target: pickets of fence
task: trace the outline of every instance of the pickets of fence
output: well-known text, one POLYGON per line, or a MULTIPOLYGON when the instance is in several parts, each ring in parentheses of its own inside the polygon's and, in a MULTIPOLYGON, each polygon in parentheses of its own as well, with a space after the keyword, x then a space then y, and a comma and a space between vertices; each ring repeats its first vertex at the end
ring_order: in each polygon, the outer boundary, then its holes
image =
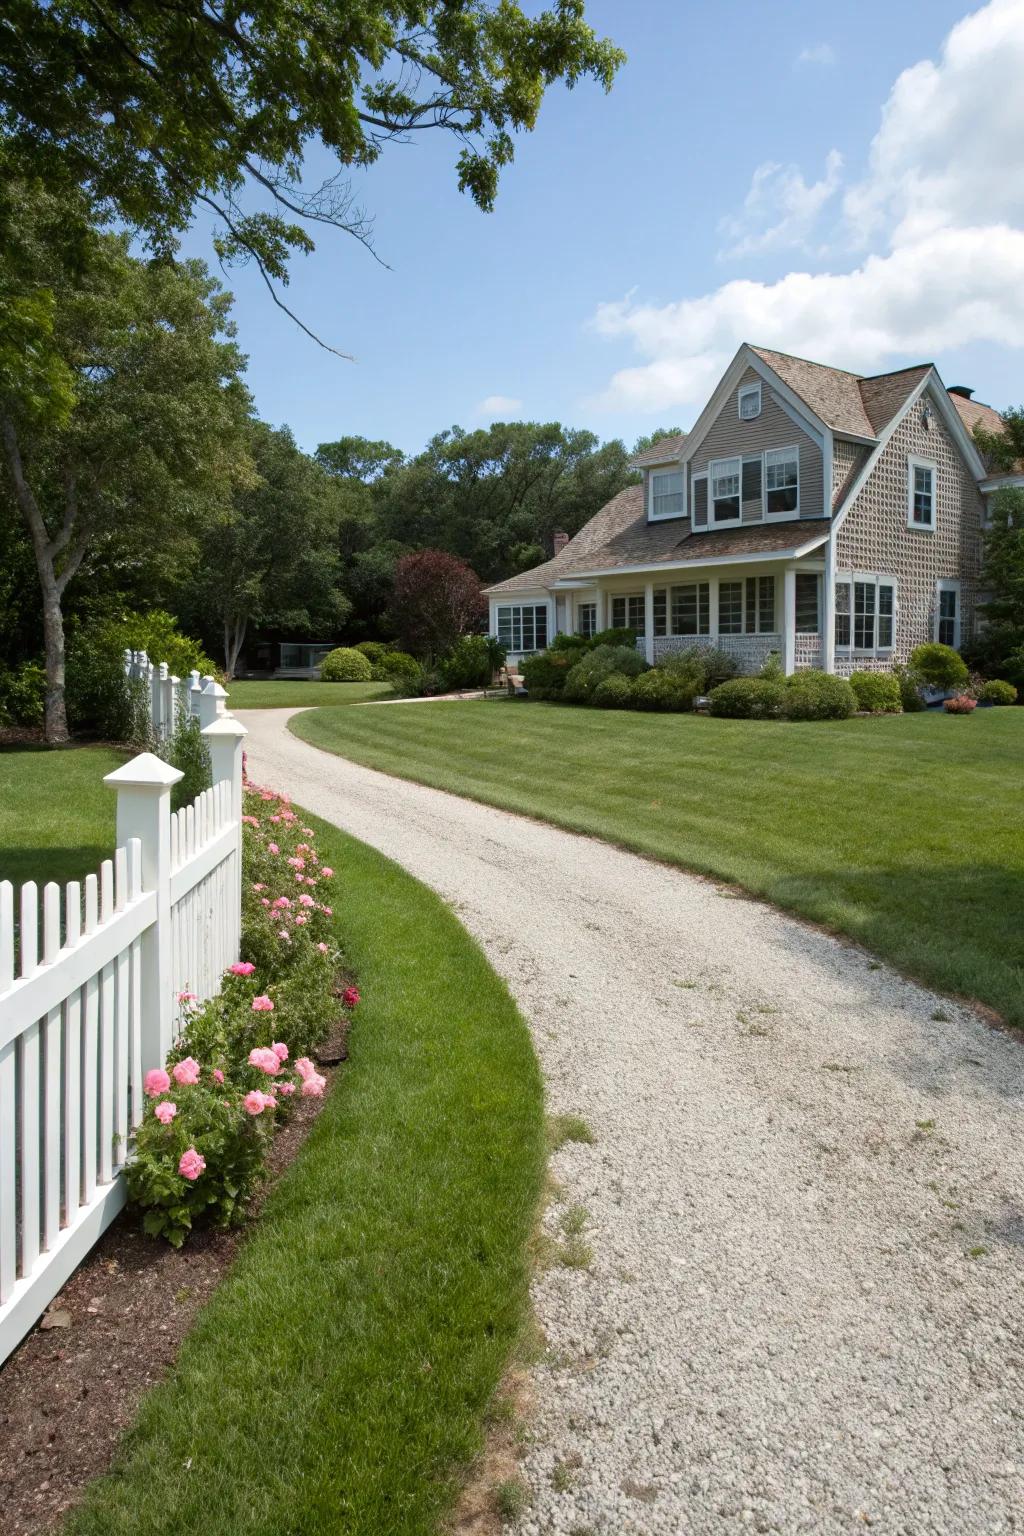
POLYGON ((157 664, 151 661, 145 650, 124 650, 124 671, 129 680, 141 682, 145 685, 144 700, 154 738, 158 743, 166 741, 173 735, 177 722, 181 719, 196 718, 204 728, 225 712, 226 690, 210 675, 202 675, 194 669, 183 679, 171 674, 166 663, 157 664))
POLYGON ((131 1136, 142 1115, 144 1074, 164 1061, 171 1047, 181 991, 206 999, 216 994, 226 967, 238 958, 240 937, 242 769, 244 726, 217 711, 203 733, 210 750, 214 784, 191 805, 172 814, 169 796, 181 773, 144 752, 105 777, 117 794, 116 852, 96 873, 63 886, 0 882, 0 1363, 14 1349, 126 1201, 122 1169, 131 1154, 131 1136))

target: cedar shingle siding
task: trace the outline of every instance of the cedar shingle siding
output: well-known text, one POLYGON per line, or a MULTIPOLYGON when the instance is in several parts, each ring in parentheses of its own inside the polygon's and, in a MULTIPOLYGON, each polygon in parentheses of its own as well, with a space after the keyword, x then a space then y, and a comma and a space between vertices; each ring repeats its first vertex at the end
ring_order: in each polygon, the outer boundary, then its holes
MULTIPOLYGON (((822 456, 816 444, 773 399, 771 385, 762 381, 762 406, 760 415, 752 420, 740 420, 738 414, 738 389, 730 392, 718 416, 695 453, 691 466, 692 473, 704 472, 712 460, 798 445, 800 457, 800 506, 802 516, 822 516, 824 511, 822 456)), ((750 368, 743 376, 738 387, 760 382, 760 376, 750 368)), ((743 508, 744 521, 754 515, 743 508)))

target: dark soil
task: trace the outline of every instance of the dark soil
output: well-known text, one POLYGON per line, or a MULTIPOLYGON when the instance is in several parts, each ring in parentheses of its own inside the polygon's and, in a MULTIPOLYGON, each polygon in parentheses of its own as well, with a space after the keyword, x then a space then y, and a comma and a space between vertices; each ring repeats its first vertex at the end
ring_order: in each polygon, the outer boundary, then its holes
MULTIPOLYGON (((245 1230, 197 1232, 180 1251, 140 1233, 138 1216, 128 1209, 117 1218, 52 1303, 45 1317, 0 1370, 0 1528, 5 1536, 32 1536, 52 1529, 78 1501, 87 1483, 108 1469, 122 1432, 132 1423, 143 1394, 169 1373, 185 1335, 245 1240, 245 1230)), ((254 1218, 273 1185, 296 1156, 326 1100, 300 1097, 271 1144, 268 1160, 269 1178, 249 1208, 254 1218)), ((331 1092, 337 1069, 327 1063, 344 1060, 348 1020, 342 1019, 318 1053, 331 1092)))

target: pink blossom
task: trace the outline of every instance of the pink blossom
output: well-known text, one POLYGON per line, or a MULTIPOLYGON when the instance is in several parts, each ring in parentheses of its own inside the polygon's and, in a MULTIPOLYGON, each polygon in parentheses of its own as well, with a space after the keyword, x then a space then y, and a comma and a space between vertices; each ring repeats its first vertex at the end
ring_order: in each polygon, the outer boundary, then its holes
POLYGON ((278 930, 278 937, 285 942, 290 942, 290 936, 286 929, 278 930))
POLYGON ((273 1042, 271 1048, 280 1063, 288 1060, 289 1052, 287 1045, 282 1042, 273 1042))
POLYGON ((311 837, 315 835, 313 829, 307 827, 303 827, 302 830, 304 834, 311 837))
POLYGON ((223 1084, 224 1080, 224 1074, 222 1070, 218 1068, 213 1068, 212 1075, 215 1081, 219 1084, 223 1084))
POLYGON ((182 991, 177 994, 177 1000, 180 1005, 189 1002, 198 1001, 197 994, 190 991, 182 991))
POLYGON ((328 954, 328 945, 324 942, 318 942, 317 947, 318 951, 322 954, 328 954))
POLYGON ((255 965, 251 962, 236 962, 228 967, 229 973, 236 976, 245 977, 252 975, 255 970, 255 965))
POLYGON ((268 852, 273 855, 277 855, 280 851, 278 844, 275 842, 270 842, 268 845, 268 852))
POLYGON ((155 1106, 154 1113, 157 1120, 165 1126, 169 1124, 177 1114, 177 1106, 173 1101, 167 1100, 163 1100, 155 1106))
POLYGON ((332 877, 334 872, 332 867, 326 866, 321 866, 320 872, 322 876, 328 879, 332 877))
POLYGON ((310 852, 310 845, 306 843, 301 843, 296 846, 296 852, 300 854, 310 852))
POLYGON ((333 916, 333 909, 329 906, 323 905, 319 908, 323 914, 329 917, 333 916))
POLYGON ((302 870, 305 866, 305 860, 302 858, 297 856, 293 856, 288 858, 286 862, 295 869, 302 870))
POLYGON ((266 890, 266 883, 258 882, 252 884, 252 890, 257 893, 266 890))
POLYGON ((144 1079, 144 1091, 147 1097, 155 1098, 169 1089, 171 1080, 167 1072, 162 1068, 155 1068, 147 1072, 144 1079))
POLYGON ((358 989, 354 986, 349 986, 344 991, 342 995, 342 1000, 345 1007, 354 1008, 360 1003, 360 994, 358 989))
POLYGON ((295 883, 300 884, 304 883, 304 877, 301 873, 297 871, 294 875, 294 879, 295 883))
POLYGON ((172 1076, 179 1085, 194 1085, 200 1081, 200 1064, 190 1056, 175 1064, 172 1070, 172 1076))
POLYGON ((275 1091, 279 1092, 281 1095, 286 1096, 293 1094, 295 1090, 295 1085, 289 1082, 282 1082, 275 1085, 275 1091))
POLYGON ((243 823, 255 827, 259 827, 259 821, 256 817, 246 814, 244 814, 241 819, 243 823))
POLYGON ((301 1097, 322 1097, 326 1084, 326 1077, 314 1071, 310 1076, 304 1079, 301 1090, 301 1097))
POLYGON ((250 1116, 256 1116, 262 1113, 266 1106, 265 1101, 267 1096, 259 1090, 251 1090, 243 1099, 243 1107, 250 1116))
POLYGON ((311 1075, 315 1075, 315 1066, 309 1058, 303 1057, 297 1059, 294 1064, 294 1069, 298 1076, 305 1080, 311 1075))
POLYGON ((290 898, 283 896, 279 896, 273 903, 273 907, 276 909, 285 909, 290 908, 292 904, 290 898))
POLYGON ((270 908, 271 903, 268 897, 261 898, 261 903, 264 908, 270 908))
POLYGON ((248 1060, 250 1065, 259 1069, 268 1075, 275 1075, 280 1071, 281 1061, 273 1049, 256 1047, 249 1053, 248 1060))
POLYGON ((178 1171, 181 1176, 190 1181, 196 1181, 205 1169, 206 1165, 205 1159, 197 1151, 194 1147, 190 1147, 182 1154, 178 1167, 178 1171))
POLYGON ((299 915, 294 919, 296 926, 301 926, 307 924, 308 918, 302 915, 299 915))
POLYGON ((265 1012, 273 1011, 274 1007, 273 1001, 268 995, 264 994, 253 998, 251 1006, 252 1011, 259 1012, 265 1012))
POLYGON ((307 876, 305 878, 305 884, 315 887, 317 883, 315 877, 307 876))
POLYGON ((269 817, 269 822, 276 824, 280 823, 281 819, 280 814, 274 814, 269 817))
POLYGON ((303 893, 298 898, 298 904, 306 908, 315 906, 315 899, 307 893, 303 893))

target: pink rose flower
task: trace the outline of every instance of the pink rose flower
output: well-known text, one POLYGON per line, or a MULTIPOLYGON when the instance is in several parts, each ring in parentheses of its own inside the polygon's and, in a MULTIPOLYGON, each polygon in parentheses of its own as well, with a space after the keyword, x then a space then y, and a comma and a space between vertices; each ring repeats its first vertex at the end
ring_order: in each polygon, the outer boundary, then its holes
POLYGON ((175 1103, 169 1100, 164 1100, 155 1106, 154 1112, 155 1116, 160 1123, 167 1126, 177 1114, 177 1107, 175 1103))
POLYGON ((305 867, 305 860, 298 856, 291 856, 286 861, 292 868, 300 870, 305 867))
POLYGON ((300 884, 304 884, 304 876, 299 872, 295 872, 294 879, 295 883, 300 884))
POLYGON ((270 842, 268 845, 268 852, 273 855, 279 854, 280 850, 276 842, 270 842))
POLYGON ((179 1085, 194 1085, 200 1081, 200 1065, 193 1057, 187 1057, 172 1067, 172 1076, 179 1085))
POLYGON ((285 942, 290 942, 290 936, 286 930, 283 929, 278 931, 278 937, 285 942))
POLYGON ((169 1089, 171 1080, 167 1072, 162 1068, 155 1068, 147 1072, 144 1079, 144 1091, 147 1097, 155 1098, 169 1089))
POLYGON ((292 904, 290 898, 283 896, 279 896, 273 903, 273 907, 276 909, 286 909, 290 908, 292 904))
POLYGON ((255 970, 255 965, 251 962, 236 962, 228 967, 229 973, 240 977, 246 977, 252 975, 255 970))
POLYGON ((315 906, 315 899, 307 893, 303 893, 298 898, 299 905, 307 908, 315 906))
POLYGON ((282 1042, 273 1042, 271 1048, 280 1063, 287 1060, 289 1053, 288 1046, 282 1042))
POLYGON ((268 995, 264 994, 252 998, 251 1010, 257 1012, 266 1012, 273 1011, 274 1007, 273 1001, 268 995))
POLYGON ((334 874, 333 868, 325 865, 321 867, 320 871, 323 877, 330 879, 334 874))
POLYGON ((275 1085, 275 1090, 284 1096, 292 1095, 295 1090, 295 1085, 289 1082, 282 1082, 275 1085))
POLYGON ((198 1000, 197 995, 190 991, 182 991, 177 994, 177 1000, 179 1004, 182 1004, 198 1000))
POLYGON ((354 1008, 360 1003, 360 994, 358 989, 354 986, 349 986, 344 991, 342 995, 342 1000, 344 1005, 349 1008, 354 1008))
POLYGON ((333 909, 329 906, 323 905, 319 908, 323 914, 329 917, 333 916, 333 909))
POLYGON ((311 837, 315 835, 313 829, 307 827, 303 827, 302 830, 304 834, 311 837))
POLYGON ((243 1099, 243 1106, 248 1114, 254 1117, 262 1113, 265 1107, 265 1096, 260 1090, 251 1090, 243 1099))
POLYGON ((221 1069, 215 1068, 212 1073, 214 1080, 219 1084, 223 1084, 224 1080, 224 1074, 221 1069))
POLYGON ((307 924, 308 918, 302 915, 297 915, 294 921, 297 926, 301 926, 307 924))
POLYGON ((328 945, 324 942, 320 941, 316 947, 321 954, 328 954, 328 945))
POLYGON ((194 1147, 190 1147, 182 1154, 178 1167, 178 1171, 181 1176, 190 1181, 196 1181, 205 1169, 206 1165, 205 1159, 197 1151, 194 1147))
POLYGON ((315 1075, 315 1066, 309 1058, 303 1057, 297 1059, 294 1064, 295 1071, 300 1078, 305 1079, 311 1075, 315 1075))
POLYGON ((252 883, 252 890, 258 893, 264 891, 266 887, 265 883, 260 882, 252 883))
POLYGON ((276 1075, 280 1070, 281 1060, 272 1048, 255 1048, 249 1053, 248 1060, 249 1064, 269 1075, 276 1075))
POLYGON ((269 817, 269 822, 276 824, 280 823, 281 819, 280 814, 274 814, 269 817))
POLYGON ((322 1097, 326 1086, 326 1077, 314 1071, 310 1076, 304 1079, 301 1089, 301 1097, 322 1097))

